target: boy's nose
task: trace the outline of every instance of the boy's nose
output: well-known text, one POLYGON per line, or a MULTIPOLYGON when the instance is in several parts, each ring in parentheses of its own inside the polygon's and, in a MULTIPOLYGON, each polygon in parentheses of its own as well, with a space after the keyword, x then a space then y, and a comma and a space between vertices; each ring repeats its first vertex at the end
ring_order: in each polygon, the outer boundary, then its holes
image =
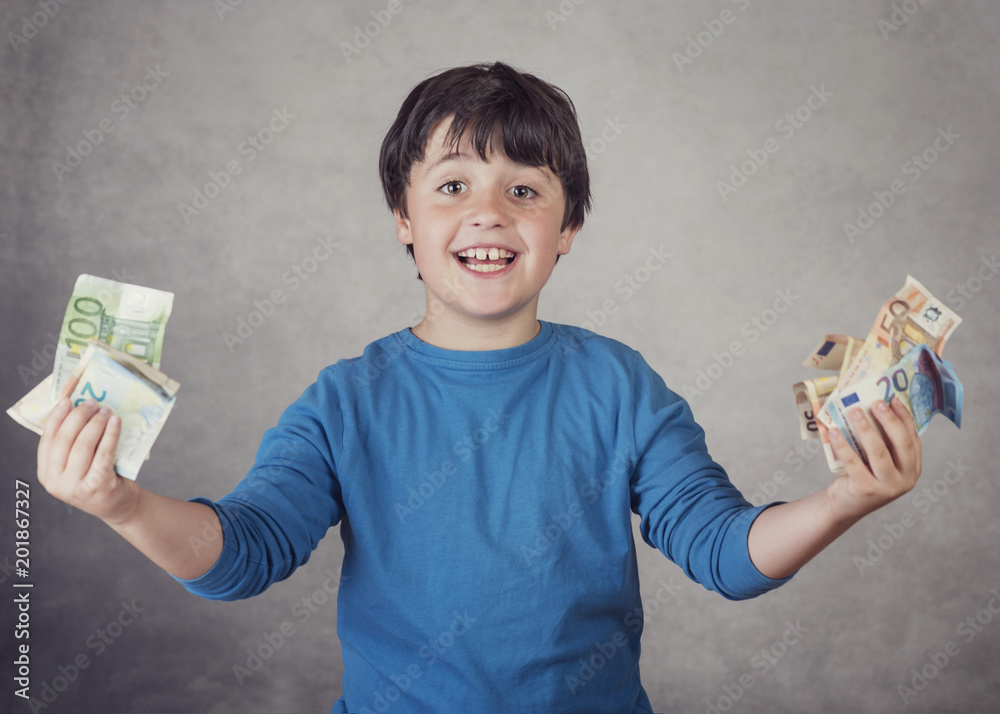
POLYGON ((468 219, 471 225, 482 228, 491 228, 505 225, 507 221, 506 203, 502 197, 491 192, 480 196, 475 202, 471 204, 468 219))

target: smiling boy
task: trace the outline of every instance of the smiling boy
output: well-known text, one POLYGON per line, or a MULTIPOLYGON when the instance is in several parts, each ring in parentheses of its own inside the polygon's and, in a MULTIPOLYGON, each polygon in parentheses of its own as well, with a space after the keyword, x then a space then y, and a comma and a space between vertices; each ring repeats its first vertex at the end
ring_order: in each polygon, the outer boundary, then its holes
POLYGON ((450 151, 445 141, 454 124, 442 119, 428 139, 425 160, 412 166, 407 193, 408 217, 403 217, 401 208, 395 208, 398 239, 411 247, 426 288, 429 317, 413 328, 413 334, 428 343, 456 350, 495 349, 525 343, 537 334, 539 326, 535 318, 540 291, 549 278, 558 255, 566 255, 580 226, 562 226, 566 202, 560 181, 549 168, 518 163, 501 153, 485 162, 466 139, 456 151, 450 151))
POLYGON ((857 410, 855 415, 871 469, 832 431, 833 449, 847 469, 824 490, 796 502, 752 507, 709 455, 688 405, 629 347, 588 331, 537 320, 539 295, 560 256, 568 254, 590 204, 586 158, 572 102, 559 89, 501 63, 454 68, 422 82, 408 96, 384 140, 379 163, 386 199, 426 289, 426 315, 419 323, 371 343, 361 356, 328 366, 264 436, 253 467, 232 493, 216 501, 164 499, 115 474, 112 461, 121 423, 89 402, 71 410, 63 399, 50 417, 39 447, 39 479, 51 494, 99 517, 192 591, 216 600, 250 597, 288 576, 306 560, 330 527, 339 523, 345 554, 338 599, 338 632, 344 660, 343 693, 333 712, 652 712, 639 672, 641 605, 631 513, 639 514, 641 538, 678 564, 690 578, 730 599, 754 597, 781 584, 854 522, 911 489, 920 472, 920 444, 910 415, 898 400, 874 414, 886 437, 857 410), (223 535, 188 545, 207 528, 223 535))

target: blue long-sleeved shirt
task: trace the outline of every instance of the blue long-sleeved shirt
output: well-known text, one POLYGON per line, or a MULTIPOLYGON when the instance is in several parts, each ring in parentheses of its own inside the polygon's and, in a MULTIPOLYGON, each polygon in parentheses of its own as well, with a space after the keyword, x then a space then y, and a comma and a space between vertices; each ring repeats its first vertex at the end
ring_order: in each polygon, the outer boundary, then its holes
POLYGON ((630 347, 579 328, 543 322, 537 336, 521 346, 493 351, 452 351, 425 344, 407 328, 370 344, 362 356, 329 366, 264 436, 253 468, 233 492, 213 504, 223 526, 224 551, 210 571, 198 579, 181 581, 190 591, 211 599, 252 597, 303 564, 330 527, 340 522, 345 554, 338 596, 338 633, 344 658, 343 695, 333 712, 651 712, 639 675, 641 606, 630 510, 639 515, 642 538, 679 565, 690 578, 730 599, 751 598, 785 582, 764 577, 750 561, 746 542, 751 523, 764 507, 751 507, 707 453, 703 433, 686 405, 630 347))

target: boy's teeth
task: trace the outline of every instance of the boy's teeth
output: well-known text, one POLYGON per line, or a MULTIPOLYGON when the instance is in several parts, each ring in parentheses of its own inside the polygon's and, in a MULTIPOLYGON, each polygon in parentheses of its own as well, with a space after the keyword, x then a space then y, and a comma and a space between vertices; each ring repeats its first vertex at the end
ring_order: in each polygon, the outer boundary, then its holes
POLYGON ((480 264, 468 264, 465 266, 478 272, 492 272, 503 269, 506 265, 484 263, 480 264))
POLYGON ((492 247, 490 248, 472 248, 458 252, 457 255, 461 257, 475 258, 479 260, 497 260, 501 258, 512 258, 516 254, 503 248, 492 247))

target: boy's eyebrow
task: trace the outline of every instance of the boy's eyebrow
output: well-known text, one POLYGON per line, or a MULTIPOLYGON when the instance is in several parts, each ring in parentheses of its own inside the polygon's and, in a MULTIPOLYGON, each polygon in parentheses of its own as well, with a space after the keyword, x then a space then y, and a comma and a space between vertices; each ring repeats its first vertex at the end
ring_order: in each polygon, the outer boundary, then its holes
POLYGON ((432 165, 428 167, 427 171, 432 171, 443 164, 455 161, 468 160, 471 158, 467 153, 456 151, 441 156, 432 165))
MULTIPOLYGON (((475 157, 465 152, 455 151, 441 156, 425 170, 429 173, 441 166, 447 163, 458 161, 466 161, 473 160, 475 157)), ((535 166, 519 162, 515 162, 519 166, 536 171, 546 182, 551 183, 549 175, 543 170, 544 166, 535 166)))

